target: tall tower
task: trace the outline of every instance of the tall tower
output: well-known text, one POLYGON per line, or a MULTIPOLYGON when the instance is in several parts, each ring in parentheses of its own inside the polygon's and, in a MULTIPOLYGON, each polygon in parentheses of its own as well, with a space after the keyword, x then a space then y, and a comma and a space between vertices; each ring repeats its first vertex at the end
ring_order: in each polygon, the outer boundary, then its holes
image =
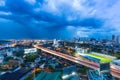
POLYGON ((55 39, 53 41, 53 45, 54 47, 58 47, 59 45, 58 41, 55 39))
POLYGON ((115 41, 115 35, 112 35, 112 41, 115 41))
POLYGON ((120 44, 120 36, 119 34, 116 38, 116 43, 120 44))

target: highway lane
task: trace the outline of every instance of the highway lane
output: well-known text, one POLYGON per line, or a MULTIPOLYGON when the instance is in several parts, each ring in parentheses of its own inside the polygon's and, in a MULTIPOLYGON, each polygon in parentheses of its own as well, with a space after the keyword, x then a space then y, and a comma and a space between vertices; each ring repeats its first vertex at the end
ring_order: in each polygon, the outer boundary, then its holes
POLYGON ((91 64, 98 67, 100 65, 94 62, 90 61, 89 61, 85 59, 81 58, 77 58, 69 55, 58 52, 45 48, 42 48, 42 50, 47 52, 58 56, 65 57, 66 59, 66 57, 71 59, 69 60, 81 61, 79 62, 84 62, 88 64, 91 64))
MULTIPOLYGON (((99 64, 91 61, 80 58, 78 58, 65 54, 58 52, 45 48, 42 47, 38 45, 33 45, 35 48, 40 49, 45 52, 58 56, 71 61, 79 64, 83 65, 92 69, 98 70, 99 68, 99 64)), ((113 64, 111 67, 111 74, 115 77, 120 78, 120 69, 113 67, 113 64)), ((114 64, 114 66, 115 66, 115 65, 114 64)))
POLYGON ((87 60, 83 60, 72 56, 70 56, 66 54, 60 53, 60 52, 56 52, 57 51, 50 50, 46 48, 40 48, 36 46, 36 48, 38 48, 41 49, 42 51, 44 51, 71 61, 79 64, 82 64, 93 69, 95 69, 98 68, 98 64, 95 63, 95 65, 94 62, 91 62, 87 60), (93 64, 91 65, 91 64, 93 64), (94 65, 94 66, 93 65, 94 65))

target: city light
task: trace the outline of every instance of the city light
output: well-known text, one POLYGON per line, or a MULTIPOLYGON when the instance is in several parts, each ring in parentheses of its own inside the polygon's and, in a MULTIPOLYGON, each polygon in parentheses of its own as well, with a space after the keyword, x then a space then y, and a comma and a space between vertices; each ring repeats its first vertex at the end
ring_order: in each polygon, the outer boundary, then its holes
POLYGON ((72 75, 76 75, 76 73, 74 72, 72 72, 72 75))
POLYGON ((120 0, 70 0, 13 0, 0 0, 0 80, 119 80, 120 78, 120 12, 119 8, 120 6, 120 0))
POLYGON ((64 75, 63 74, 62 79, 65 79, 69 77, 69 75, 64 75))
POLYGON ((62 79, 66 79, 72 76, 75 76, 76 74, 76 72, 72 72, 72 73, 68 75, 64 75, 63 74, 62 79))

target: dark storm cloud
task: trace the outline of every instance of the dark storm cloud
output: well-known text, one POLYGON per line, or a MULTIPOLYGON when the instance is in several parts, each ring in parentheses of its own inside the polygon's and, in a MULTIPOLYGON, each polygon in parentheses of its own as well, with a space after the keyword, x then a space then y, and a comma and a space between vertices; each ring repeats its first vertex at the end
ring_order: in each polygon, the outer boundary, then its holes
MULTIPOLYGON (((11 15, 7 17, 17 22, 23 23, 27 23, 27 20, 29 23, 31 19, 33 19, 39 21, 44 21, 50 23, 54 23, 53 27, 54 29, 54 25, 56 28, 58 24, 59 25, 62 27, 64 27, 68 25, 77 26, 75 25, 80 26, 84 26, 88 27, 89 26, 95 28, 100 27, 102 23, 100 22, 103 22, 99 20, 101 19, 94 18, 96 17, 90 18, 89 17, 82 20, 78 20, 80 19, 73 21, 75 20, 71 21, 67 21, 66 19, 67 15, 63 15, 61 16, 55 15, 51 13, 46 12, 45 10, 43 11, 36 12, 33 10, 37 7, 38 3, 41 3, 41 7, 45 2, 42 0, 43 1, 39 0, 36 0, 36 3, 33 5, 29 4, 27 1, 23 0, 11 0, 13 1, 9 0, 6 0, 6 6, 11 13, 12 11, 12 17, 11 15)), ((66 8, 65 10, 69 9, 65 7, 66 8)), ((49 10, 51 10, 50 8, 49 10)))
POLYGON ((11 12, 15 14, 16 13, 17 14, 21 14, 19 15, 24 14, 28 14, 32 13, 32 6, 23 0, 11 0, 13 1, 9 0, 6 0, 6 6, 11 12))
MULTIPOLYGON (((94 15, 95 9, 92 7, 96 6, 96 4, 95 0, 90 0, 92 1, 87 0, 83 1, 84 0, 73 0, 73 2, 71 2, 68 0, 64 1, 64 0, 27 0, 3 0, 5 3, 5 5, 0 6, 0 18, 6 19, 14 22, 18 23, 23 26, 27 29, 29 29, 28 34, 31 33, 33 33, 30 35, 34 37, 32 38, 38 38, 39 34, 41 33, 45 37, 51 38, 55 38, 55 37, 60 35, 60 32, 66 33, 63 32, 70 33, 69 29, 68 31, 67 28, 69 26, 74 26, 75 28, 79 28, 84 27, 90 29, 88 28, 98 29, 104 26, 105 20, 101 18, 94 15), (39 32, 40 30, 40 33, 39 32)), ((15 24, 13 27, 14 29, 17 25, 15 24)), ((69 35, 70 36, 73 34, 69 35)), ((111 5, 113 5, 112 3, 111 5)))

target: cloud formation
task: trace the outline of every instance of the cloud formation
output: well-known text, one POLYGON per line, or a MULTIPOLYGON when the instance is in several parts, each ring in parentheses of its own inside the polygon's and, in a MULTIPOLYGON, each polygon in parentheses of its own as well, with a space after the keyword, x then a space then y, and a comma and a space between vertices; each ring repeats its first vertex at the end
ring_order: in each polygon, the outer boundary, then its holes
POLYGON ((82 36, 89 37, 96 37, 96 34, 101 36, 105 36, 109 34, 119 34, 120 30, 120 29, 118 29, 120 25, 119 24, 120 18, 119 14, 120 14, 119 8, 120 2, 119 0, 112 1, 114 0, 104 1, 106 0, 71 0, 0 0, 0 31, 1 39, 4 38, 2 39, 6 38, 7 34, 10 33, 8 38, 17 38, 15 37, 16 35, 18 39, 21 38, 34 38, 34 39, 38 38, 51 39, 56 38, 69 39, 73 37, 84 37, 82 36), (16 32, 18 29, 22 31, 18 33, 16 32), (13 32, 17 33, 15 34, 11 33, 13 32))

